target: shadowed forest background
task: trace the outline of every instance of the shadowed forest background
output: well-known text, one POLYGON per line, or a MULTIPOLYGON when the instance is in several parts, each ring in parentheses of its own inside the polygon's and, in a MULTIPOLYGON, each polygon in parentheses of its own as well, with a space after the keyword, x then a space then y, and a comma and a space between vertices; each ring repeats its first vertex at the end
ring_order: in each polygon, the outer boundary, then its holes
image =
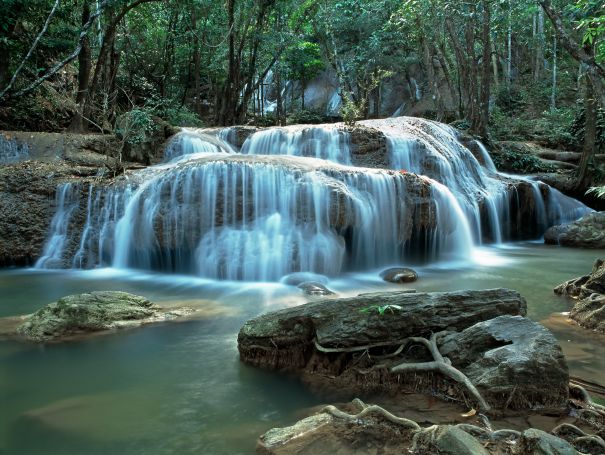
POLYGON ((143 142, 155 132, 159 118, 173 125, 202 126, 252 123, 261 126, 362 119, 400 115, 413 115, 449 122, 493 144, 504 153, 495 162, 516 171, 549 171, 548 166, 513 141, 529 142, 564 151, 583 151, 582 159, 576 165, 573 185, 578 195, 601 182, 603 173, 594 155, 603 152, 605 140, 605 118, 602 111, 605 49, 603 4, 595 0, 559 1, 506 0, 458 1, 328 0, 286 1, 252 0, 203 1, 199 0, 107 0, 99 1, 3 0, 0 27, 0 127, 7 130, 94 132, 115 133, 130 143, 143 142))

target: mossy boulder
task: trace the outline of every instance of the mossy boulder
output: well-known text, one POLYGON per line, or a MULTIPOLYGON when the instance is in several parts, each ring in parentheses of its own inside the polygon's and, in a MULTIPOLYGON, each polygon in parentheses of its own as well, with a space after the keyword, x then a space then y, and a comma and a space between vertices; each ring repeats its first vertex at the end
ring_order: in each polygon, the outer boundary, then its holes
POLYGON ((159 319, 164 316, 159 307, 143 297, 119 291, 97 291, 93 292, 67 296, 47 305, 28 317, 24 323, 17 328, 18 333, 33 341, 48 341, 84 333, 95 332, 124 326, 137 325, 159 319))

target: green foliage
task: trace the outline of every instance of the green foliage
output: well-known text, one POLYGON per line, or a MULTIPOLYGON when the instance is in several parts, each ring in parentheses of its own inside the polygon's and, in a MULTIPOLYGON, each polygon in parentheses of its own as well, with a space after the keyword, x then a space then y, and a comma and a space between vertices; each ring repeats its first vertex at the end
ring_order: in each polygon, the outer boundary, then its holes
POLYGON ((285 55, 285 59, 288 69, 287 76, 289 79, 301 81, 304 86, 325 68, 325 64, 322 60, 320 46, 316 43, 305 41, 300 41, 288 48, 285 55))
POLYGON ((499 108, 495 108, 490 114, 490 133, 495 140, 504 141, 533 141, 556 148, 577 149, 579 143, 572 131, 572 123, 575 116, 575 108, 563 108, 552 111, 544 111, 538 116, 529 115, 525 113, 521 115, 505 112, 499 108))
MULTIPOLYGON (((571 125, 570 130, 571 133, 578 144, 582 144, 584 140, 585 124, 585 110, 583 106, 577 110, 575 117, 571 125)), ((598 109, 597 113, 596 136, 596 145, 597 153, 605 153, 605 109, 598 109)))
POLYGON ((169 107, 164 110, 162 117, 165 120, 170 124, 174 126, 189 127, 200 127, 204 126, 202 121, 198 115, 185 106, 176 106, 174 107, 169 107))
POLYGON ((593 194, 597 197, 603 199, 605 199, 605 186, 598 186, 596 187, 592 187, 585 193, 588 195, 593 194))
POLYGON ((116 135, 130 145, 136 145, 147 141, 153 134, 156 130, 157 126, 153 118, 153 110, 146 108, 136 107, 122 114, 117 118, 115 131, 116 135))
POLYGON ((303 110, 299 111, 296 111, 288 115, 287 122, 289 124, 318 124, 327 122, 329 120, 321 111, 313 110, 303 110))
POLYGON ((365 107, 366 100, 362 99, 358 101, 354 100, 350 94, 345 93, 342 98, 343 100, 342 105, 340 109, 340 113, 343 119, 344 123, 348 126, 354 126, 357 120, 362 118, 365 107))
POLYGON ((530 153, 514 148, 505 146, 500 152, 492 155, 492 159, 497 169, 506 172, 523 173, 521 174, 534 173, 547 173, 556 171, 556 167, 553 165, 545 163, 537 157, 530 153))
POLYGON ((395 311, 401 311, 404 309, 399 305, 388 304, 384 305, 372 305, 368 307, 359 310, 360 312, 365 313, 373 313, 375 312, 380 315, 384 315, 387 311, 394 314, 395 311))

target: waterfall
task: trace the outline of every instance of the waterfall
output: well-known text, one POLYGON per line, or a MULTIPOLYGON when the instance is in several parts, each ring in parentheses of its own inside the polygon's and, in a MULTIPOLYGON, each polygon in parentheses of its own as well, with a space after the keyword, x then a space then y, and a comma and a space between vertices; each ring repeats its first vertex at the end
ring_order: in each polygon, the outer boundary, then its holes
POLYGON ((538 237, 549 225, 577 218, 590 209, 538 181, 496 173, 488 154, 479 146, 479 160, 464 146, 454 128, 422 119, 395 118, 362 123, 385 132, 387 169, 352 167, 358 149, 350 146, 350 134, 337 125, 272 128, 252 133, 237 154, 227 142, 234 142, 236 130, 232 128, 210 135, 207 130, 185 129, 170 142, 165 153, 165 162, 127 175, 105 185, 93 184, 86 188, 68 183, 57 189, 56 211, 42 258, 35 265, 48 268, 69 265, 76 268, 108 266, 193 274, 214 279, 274 281, 287 274, 300 271, 332 275, 418 261, 470 261, 475 246, 484 241, 499 243, 510 239, 538 237))
POLYGON ((350 139, 348 133, 334 128, 311 127, 299 128, 295 129, 289 128, 271 128, 259 131, 247 138, 241 149, 241 153, 258 155, 283 155, 302 156, 320 158, 343 164, 351 164, 349 143, 350 139))
POLYGON ((0 165, 7 164, 11 164, 29 159, 29 146, 25 143, 19 143, 18 141, 9 138, 3 134, 0 134, 0 165))
POLYGON ((167 162, 179 157, 197 154, 230 153, 235 153, 226 136, 224 140, 219 134, 218 137, 207 134, 198 129, 188 128, 183 128, 183 130, 175 135, 169 143, 165 150, 164 157, 167 162))
POLYGON ((50 230, 51 234, 47 241, 41 256, 36 262, 35 267, 40 268, 60 268, 62 265, 64 251, 69 240, 70 232, 70 223, 79 206, 80 200, 80 189, 79 185, 72 183, 64 183, 58 187, 56 195, 56 211, 51 222, 50 230))

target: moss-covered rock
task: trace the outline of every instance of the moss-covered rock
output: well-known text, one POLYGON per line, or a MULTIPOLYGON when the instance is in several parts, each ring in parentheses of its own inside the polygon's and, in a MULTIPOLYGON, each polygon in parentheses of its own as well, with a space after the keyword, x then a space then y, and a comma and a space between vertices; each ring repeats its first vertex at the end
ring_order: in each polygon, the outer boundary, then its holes
POLYGON ((143 297, 119 291, 96 291, 88 293, 67 296, 47 305, 28 317, 25 323, 17 328, 18 333, 33 341, 45 341, 62 338, 78 334, 105 330, 130 325, 136 325, 164 318, 161 308, 143 297))

